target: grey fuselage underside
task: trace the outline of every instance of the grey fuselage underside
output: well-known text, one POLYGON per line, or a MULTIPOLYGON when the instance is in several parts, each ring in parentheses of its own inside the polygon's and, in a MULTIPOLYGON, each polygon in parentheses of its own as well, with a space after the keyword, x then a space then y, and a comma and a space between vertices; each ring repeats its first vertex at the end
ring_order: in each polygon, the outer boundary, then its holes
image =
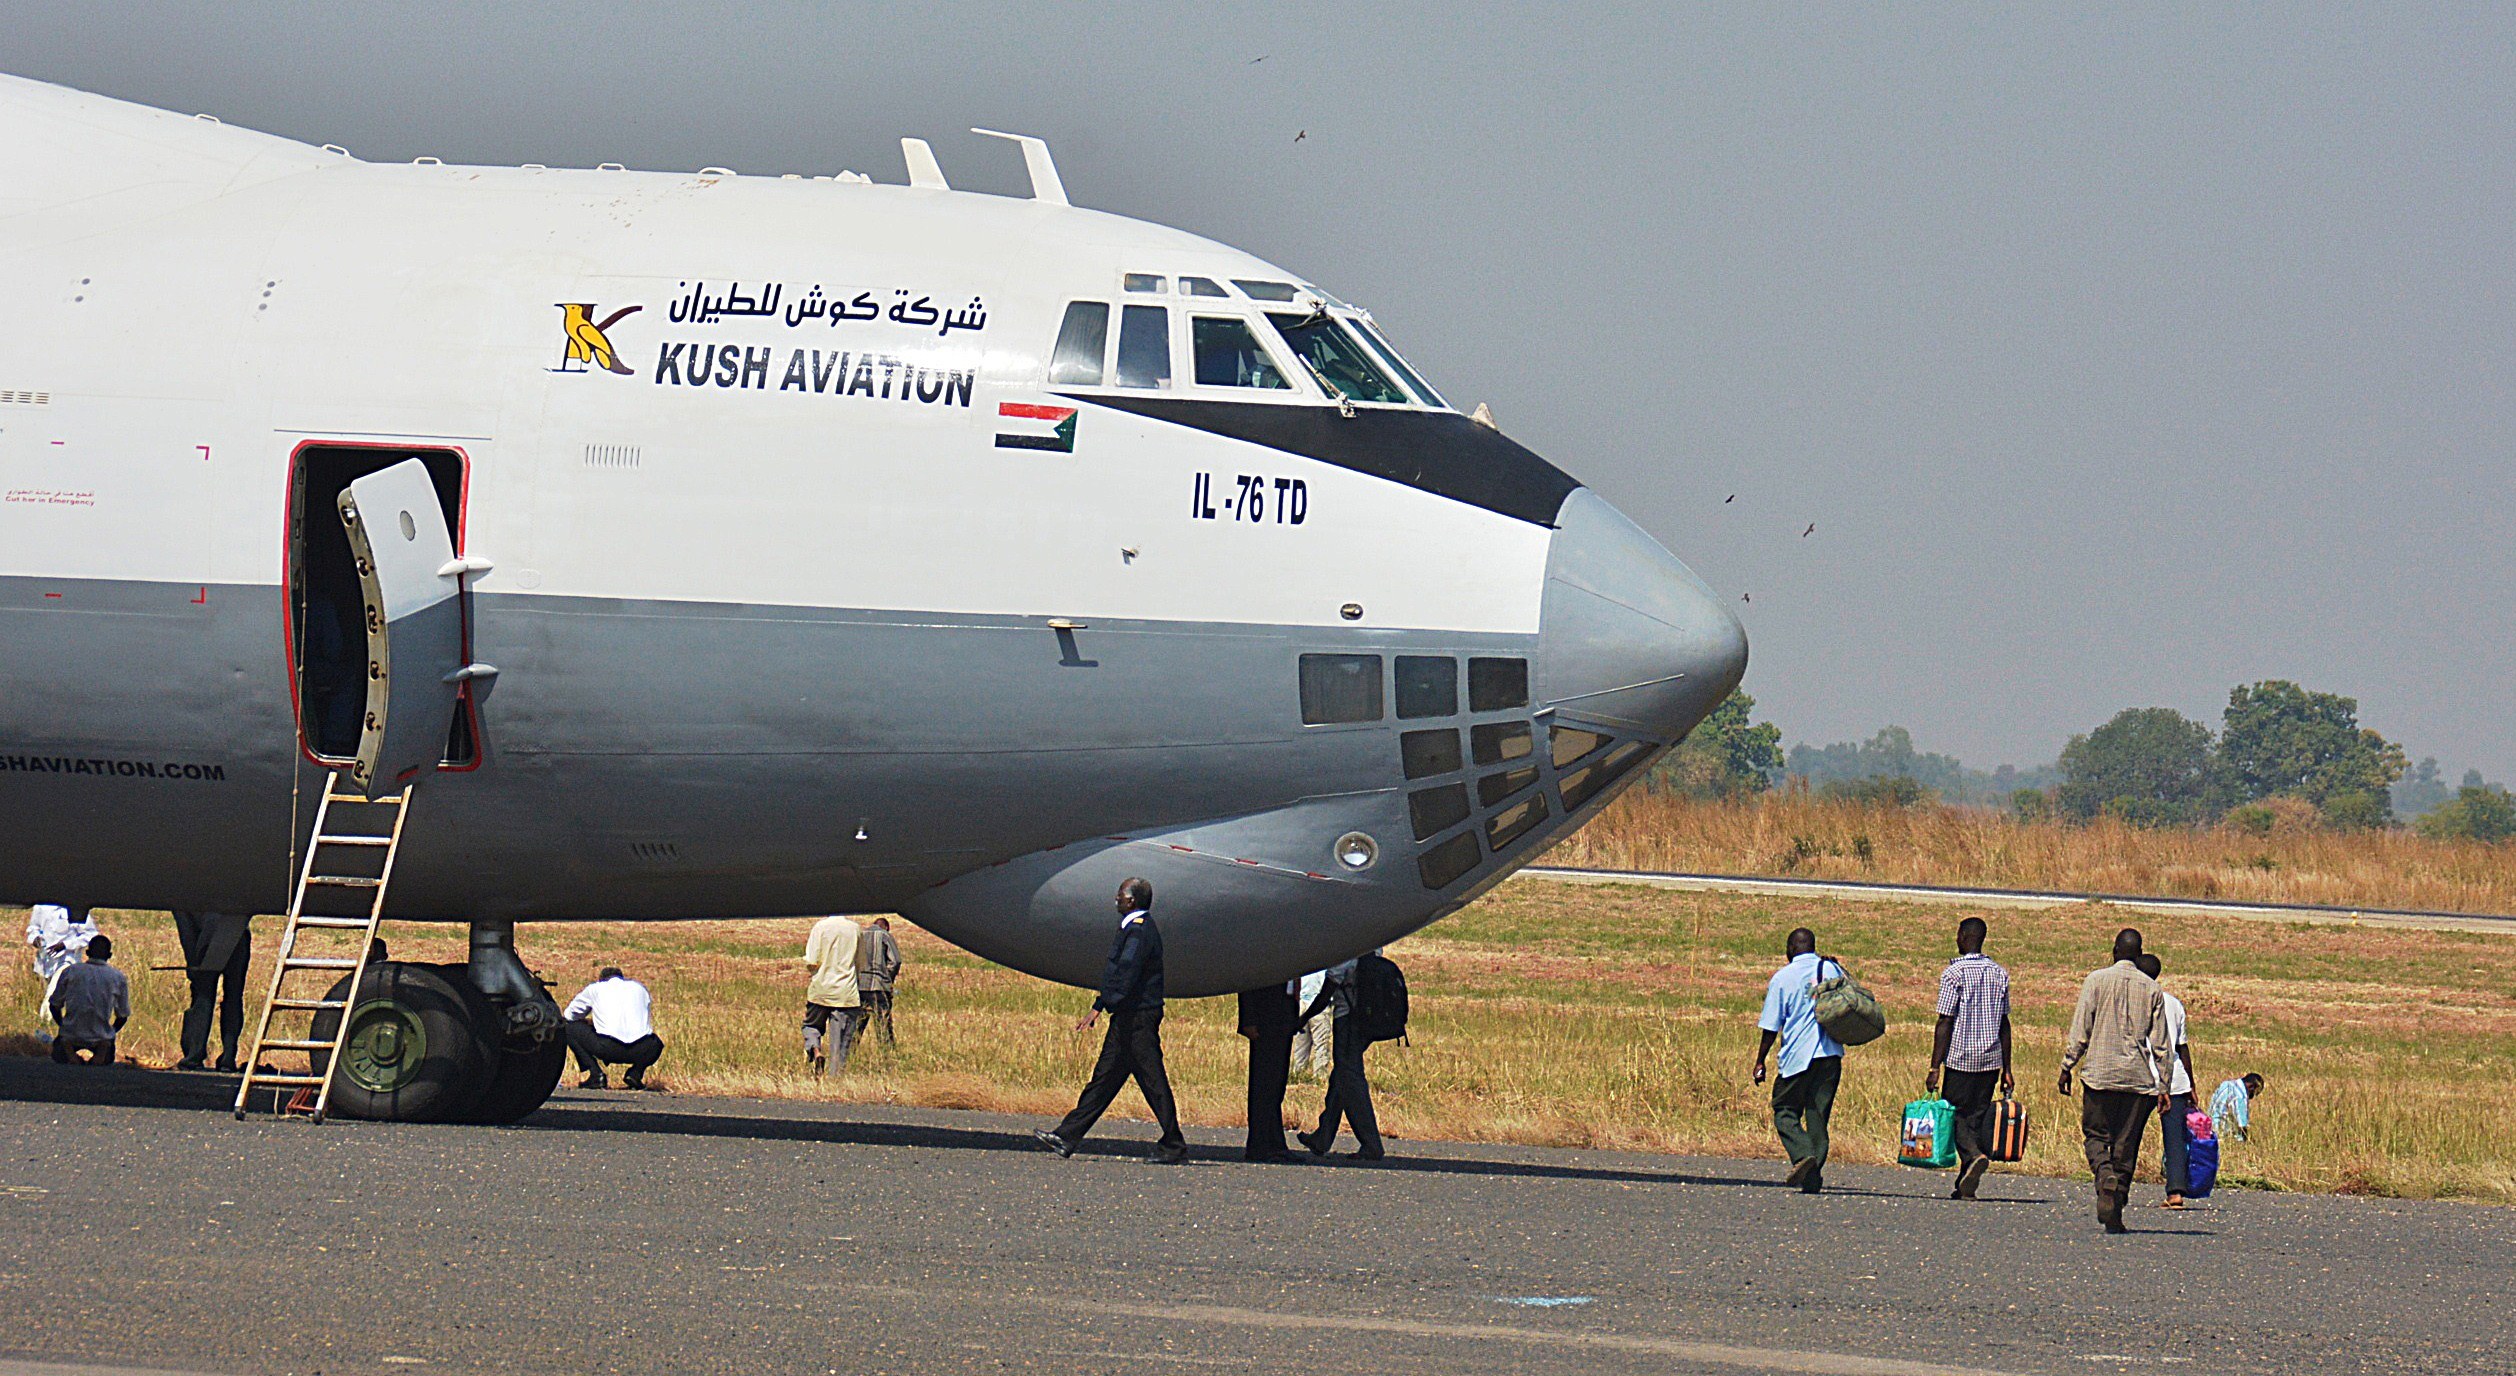
MULTIPOLYGON (((1302 727, 1294 666, 1303 650, 1413 649, 1527 655, 1536 637, 1101 621, 1064 637, 1035 620, 481 593, 475 598, 475 655, 502 668, 483 709, 482 767, 430 776, 412 813, 388 908, 393 917, 428 919, 694 918, 891 910, 956 875, 1059 844, 1278 808, 1309 798, 1399 789, 1395 723, 1302 727)), ((0 868, 18 901, 269 911, 282 907, 325 772, 299 756, 283 657, 279 589, 0 578, 0 616, 11 651, 0 668, 12 739, 0 741, 0 868)))

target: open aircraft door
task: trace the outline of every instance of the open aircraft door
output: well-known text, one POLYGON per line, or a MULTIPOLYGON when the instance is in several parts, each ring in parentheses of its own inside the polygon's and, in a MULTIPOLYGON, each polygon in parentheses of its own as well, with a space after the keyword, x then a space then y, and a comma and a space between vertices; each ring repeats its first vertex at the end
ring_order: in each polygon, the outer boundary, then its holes
POLYGON ((336 499, 363 595, 366 656, 365 708, 349 778, 367 797, 397 791, 409 779, 440 764, 465 682, 479 673, 467 663, 464 576, 479 566, 456 555, 445 514, 426 466, 415 457, 354 479, 336 499))

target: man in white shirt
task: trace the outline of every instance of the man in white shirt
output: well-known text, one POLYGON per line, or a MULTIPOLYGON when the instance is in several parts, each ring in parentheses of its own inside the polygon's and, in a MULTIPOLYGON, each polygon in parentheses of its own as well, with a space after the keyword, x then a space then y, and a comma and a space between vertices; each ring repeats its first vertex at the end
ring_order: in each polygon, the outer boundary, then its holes
POLYGON ((809 933, 801 963, 811 971, 801 1028, 805 1058, 815 1073, 824 1076, 844 1071, 865 1017, 857 963, 864 934, 858 924, 844 916, 832 915, 820 919, 809 933))
POLYGON ((652 996, 643 984, 627 977, 618 967, 604 967, 595 982, 582 989, 563 1011, 563 1035, 585 1076, 580 1087, 599 1089, 610 1087, 604 1064, 622 1064, 629 1067, 622 1083, 630 1090, 656 1089, 645 1081, 645 1072, 660 1058, 665 1046, 652 1027, 652 996))
MULTIPOLYGON (((2191 1056, 2187 1039, 2187 1014, 2179 998, 2161 987, 2170 1044, 2171 1090, 2161 1134, 2163 1155, 2161 1171, 2166 1195, 2161 1207, 2174 1210, 2187 1208, 2189 1129, 2186 1116, 2197 1108, 2191 1056)), ((2134 963, 2153 980, 2159 980, 2163 962, 2153 953, 2145 953, 2134 963)))

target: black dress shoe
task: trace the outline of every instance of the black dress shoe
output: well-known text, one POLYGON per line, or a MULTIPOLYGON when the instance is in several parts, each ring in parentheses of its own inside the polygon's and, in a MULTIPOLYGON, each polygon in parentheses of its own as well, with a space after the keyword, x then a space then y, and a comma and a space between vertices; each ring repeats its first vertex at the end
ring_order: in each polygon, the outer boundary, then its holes
POLYGON ((1052 1152, 1062 1159, 1071 1158, 1075 1147, 1057 1134, 1047 1130, 1033 1130, 1032 1136, 1036 1143, 1044 1149, 1052 1152))
POLYGON ((1187 1150, 1183 1147, 1157 1148, 1143 1159, 1147 1164, 1164 1165, 1174 1165, 1183 1164, 1187 1159, 1187 1150))
POLYGON ((215 1069, 220 1073, 234 1074, 239 1072, 240 1067, 237 1058, 231 1054, 222 1057, 215 1063, 215 1069))
POLYGON ((1333 1136, 1322 1138, 1313 1131, 1296 1132, 1296 1137, 1310 1154, 1316 1157, 1326 1157, 1335 1143, 1333 1136))
POLYGON ((597 1070, 586 1075, 581 1081, 579 1087, 583 1089, 609 1089, 609 1083, 607 1075, 602 1070, 597 1070))
POLYGON ((1250 1163, 1279 1164, 1297 1163, 1302 1159, 1288 1150, 1279 1149, 1272 1152, 1260 1151, 1256 1152, 1244 1151, 1243 1160, 1250 1163))
POLYGON ((1379 1161, 1385 1158, 1385 1152, 1380 1150, 1373 1150, 1359 1149, 1351 1154, 1351 1159, 1366 1161, 1379 1161))
POLYGON ((188 1058, 178 1062, 174 1069, 181 1071, 203 1071, 208 1068, 205 1060, 198 1058, 188 1058))
POLYGON ((1987 1172, 1990 1162, 1987 1158, 1977 1158, 1961 1171, 1955 1184, 1955 1197, 1969 1200, 1977 1198, 1977 1191, 1980 1181, 1987 1172))

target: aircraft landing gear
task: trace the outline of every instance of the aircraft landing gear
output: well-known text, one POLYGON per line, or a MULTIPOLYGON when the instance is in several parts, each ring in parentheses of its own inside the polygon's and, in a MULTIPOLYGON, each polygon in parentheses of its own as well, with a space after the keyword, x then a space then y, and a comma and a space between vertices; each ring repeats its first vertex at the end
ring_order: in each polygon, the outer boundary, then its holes
MULTIPOLYGON (((457 1120, 489 1080, 493 1064, 477 1028, 487 1002, 457 976, 449 980, 443 968, 388 960, 370 965, 347 1012, 348 1029, 331 1092, 330 1111, 347 1116, 382 1121, 437 1122, 457 1120)), ((327 1010, 315 1018, 314 1037, 328 1040, 343 1014, 327 1010)), ((343 978, 326 997, 341 998, 348 987, 343 978)))
MULTIPOLYGON (((430 965, 387 960, 370 966, 349 1011, 349 1032, 332 1092, 331 1110, 342 1115, 381 1121, 505 1124, 519 1121, 541 1105, 561 1078, 567 1056, 557 1007, 547 991, 514 957, 512 923, 474 923, 469 965, 430 965)), ((318 1016, 315 1035, 327 1038, 341 1014, 328 1011, 318 1016)), ((329 997, 341 998, 346 980, 336 983, 329 997)))
POLYGON ((563 1075, 567 1056, 559 1009, 545 985, 523 965, 514 950, 514 927, 512 921, 478 920, 471 925, 469 964, 465 972, 470 984, 492 1008, 494 1016, 481 1023, 494 1074, 462 1121, 495 1124, 515 1123, 539 1108, 563 1075))

